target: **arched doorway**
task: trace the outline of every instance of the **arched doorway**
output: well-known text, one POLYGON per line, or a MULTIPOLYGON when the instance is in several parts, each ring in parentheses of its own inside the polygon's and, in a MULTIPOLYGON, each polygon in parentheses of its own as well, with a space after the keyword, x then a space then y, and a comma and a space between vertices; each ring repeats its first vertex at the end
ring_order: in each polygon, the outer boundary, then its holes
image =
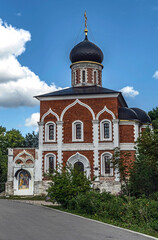
POLYGON ((74 169, 75 169, 79 172, 84 172, 84 166, 82 162, 78 161, 74 164, 74 169))
POLYGON ((85 173, 88 179, 90 176, 90 164, 88 159, 83 155, 77 152, 77 153, 73 155, 68 159, 67 164, 69 164, 73 166, 71 167, 78 168, 80 169, 80 171, 86 172, 85 173))
POLYGON ((32 169, 20 169, 15 172, 14 183, 14 195, 33 195, 33 181, 32 174, 33 174, 31 170, 32 169))

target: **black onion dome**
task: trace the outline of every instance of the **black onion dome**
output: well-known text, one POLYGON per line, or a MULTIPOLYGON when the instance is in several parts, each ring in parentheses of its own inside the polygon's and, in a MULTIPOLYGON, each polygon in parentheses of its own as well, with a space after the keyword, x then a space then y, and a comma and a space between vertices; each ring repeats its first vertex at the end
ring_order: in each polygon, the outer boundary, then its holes
POLYGON ((85 40, 76 45, 71 51, 70 54, 70 59, 72 63, 80 61, 91 61, 95 62, 102 63, 104 57, 102 52, 100 48, 93 43, 88 40, 86 36, 85 40))
POLYGON ((138 120, 138 118, 137 113, 133 110, 127 107, 120 107, 118 113, 118 118, 121 120, 138 120))
POLYGON ((151 120, 149 116, 146 112, 141 109, 137 108, 130 108, 135 111, 137 115, 139 120, 143 123, 151 123, 151 120))

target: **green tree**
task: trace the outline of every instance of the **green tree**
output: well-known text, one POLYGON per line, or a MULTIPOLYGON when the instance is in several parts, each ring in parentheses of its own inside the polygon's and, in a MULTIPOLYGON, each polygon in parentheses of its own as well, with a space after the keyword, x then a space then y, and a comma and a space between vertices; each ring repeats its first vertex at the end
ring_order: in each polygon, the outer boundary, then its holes
POLYGON ((128 184, 130 172, 131 168, 132 170, 133 164, 133 159, 131 159, 131 153, 128 151, 120 151, 120 148, 116 148, 114 152, 113 158, 111 159, 112 163, 112 167, 115 169, 116 169, 120 176, 121 190, 122 193, 126 193, 127 195, 129 194, 128 189, 128 184))
POLYGON ((38 146, 38 133, 35 133, 33 130, 32 134, 30 133, 26 134, 24 142, 24 147, 35 148, 39 147, 38 146))
POLYGON ((20 132, 19 130, 13 129, 9 131, 6 131, 6 128, 1 126, 0 127, 0 192, 4 191, 5 187, 5 183, 7 179, 7 162, 8 148, 23 147, 24 143, 24 138, 20 132))
POLYGON ((61 167, 51 176, 52 180, 52 182, 48 190, 48 194, 52 200, 56 200, 57 202, 61 204, 65 207, 67 207, 68 204, 71 199, 75 197, 80 193, 84 193, 88 191, 90 191, 91 187, 90 188, 91 181, 85 176, 84 172, 82 172, 75 168, 73 168, 70 166, 66 166, 62 168, 61 167))
POLYGON ((158 107, 154 108, 152 108, 154 109, 148 112, 148 113, 151 119, 153 127, 155 128, 153 129, 158 129, 158 107))
POLYGON ((158 134, 156 130, 152 131, 148 127, 137 140, 136 151, 136 159, 130 174, 129 185, 129 189, 131 194, 137 197, 138 197, 144 194, 144 195, 148 196, 153 193, 157 191, 158 191, 158 139, 158 134))

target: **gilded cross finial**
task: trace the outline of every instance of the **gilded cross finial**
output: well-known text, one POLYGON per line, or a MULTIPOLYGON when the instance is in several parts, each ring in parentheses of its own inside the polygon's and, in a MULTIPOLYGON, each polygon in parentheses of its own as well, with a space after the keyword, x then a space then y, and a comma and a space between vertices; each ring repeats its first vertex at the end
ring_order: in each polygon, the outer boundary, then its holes
POLYGON ((85 31, 85 36, 87 37, 88 30, 87 29, 87 19, 86 10, 84 14, 85 20, 85 28, 84 33, 85 31))

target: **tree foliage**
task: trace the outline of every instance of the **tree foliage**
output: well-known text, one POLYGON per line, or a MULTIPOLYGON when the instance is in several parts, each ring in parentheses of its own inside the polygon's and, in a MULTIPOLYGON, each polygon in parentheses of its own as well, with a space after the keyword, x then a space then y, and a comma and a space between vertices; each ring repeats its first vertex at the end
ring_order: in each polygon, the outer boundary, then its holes
POLYGON ((51 176, 52 180, 52 182, 48 190, 48 193, 51 199, 56 201, 61 204, 66 208, 69 202, 72 198, 77 196, 80 193, 84 193, 90 190, 91 188, 90 186, 91 182, 85 175, 84 173, 75 168, 73 168, 70 166, 64 166, 66 167, 61 167, 51 176))
POLYGON ((31 133, 26 134, 24 141, 24 147, 33 148, 37 148, 38 146, 38 133, 35 133, 34 131, 31 133))
POLYGON ((26 134, 25 138, 24 138, 19 130, 14 129, 7 131, 5 127, 0 126, 0 192, 4 191, 5 185, 5 183, 7 179, 7 162, 8 156, 7 158, 8 152, 8 148, 14 148, 27 147, 31 148, 38 147, 38 134, 35 134, 34 131, 31 135, 30 133, 26 134))
POLYGON ((6 131, 6 128, 1 126, 0 127, 0 192, 4 191, 5 187, 5 183, 7 179, 7 160, 8 148, 23 147, 24 139, 24 138, 20 132, 19 130, 13 129, 9 131, 6 131))
POLYGON ((148 196, 153 193, 157 191, 158 191, 158 139, 158 135, 157 130, 153 131, 148 128, 144 131, 137 141, 136 153, 136 159, 132 168, 129 181, 129 189, 132 195, 139 197, 140 196, 144 194, 144 195, 148 196))
POLYGON ((158 129, 158 107, 154 108, 152 108, 154 109, 148 112, 148 113, 152 121, 152 126, 153 124, 154 129, 158 129))

